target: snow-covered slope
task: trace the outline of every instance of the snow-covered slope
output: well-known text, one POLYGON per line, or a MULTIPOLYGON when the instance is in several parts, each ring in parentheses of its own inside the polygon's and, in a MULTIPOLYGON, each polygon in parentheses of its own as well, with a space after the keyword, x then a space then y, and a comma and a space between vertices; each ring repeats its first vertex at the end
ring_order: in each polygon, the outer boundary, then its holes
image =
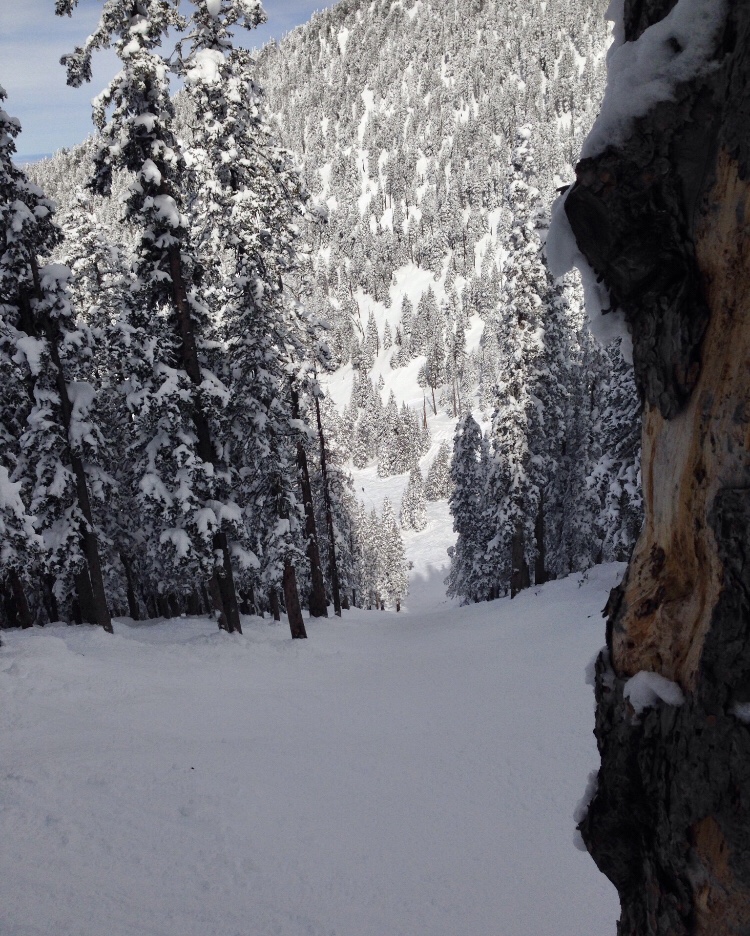
POLYGON ((291 642, 286 626, 246 618, 244 637, 229 637, 204 618, 140 625, 116 620, 114 638, 88 627, 8 632, 0 658, 0 696, 5 726, 0 740, 0 933, 7 936, 478 936, 597 936, 613 928, 618 906, 613 888, 574 846, 573 811, 596 759, 591 689, 584 684, 584 666, 602 642, 601 608, 622 567, 592 569, 585 583, 574 576, 509 599, 462 608, 434 608, 438 588, 413 592, 410 614, 347 612, 342 620, 308 622, 311 640, 291 642))

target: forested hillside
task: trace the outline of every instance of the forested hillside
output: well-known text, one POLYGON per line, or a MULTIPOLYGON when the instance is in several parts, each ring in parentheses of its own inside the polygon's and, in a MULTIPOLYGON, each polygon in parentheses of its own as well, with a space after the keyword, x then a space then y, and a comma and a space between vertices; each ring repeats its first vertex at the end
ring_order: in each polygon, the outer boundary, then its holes
POLYGON ((449 584, 451 593, 466 599, 485 598, 607 559, 627 557, 640 525, 637 404, 631 373, 615 345, 602 350, 584 327, 581 294, 575 282, 554 283, 546 271, 542 252, 552 198, 573 176, 573 165, 600 103, 608 38, 603 3, 540 2, 527 5, 418 0, 414 3, 347 1, 314 16, 311 23, 261 52, 257 69, 282 142, 299 157, 306 187, 327 211, 327 224, 308 228, 307 304, 331 326, 332 365, 351 375, 351 395, 336 427, 338 438, 350 440, 355 468, 376 462, 379 476, 420 470, 444 476, 443 486, 428 485, 428 498, 451 497, 458 537, 449 584), (445 447, 429 446, 429 431, 445 437, 446 419, 457 422, 452 483, 445 467, 445 447), (422 418, 422 440, 409 424, 405 403, 422 418))

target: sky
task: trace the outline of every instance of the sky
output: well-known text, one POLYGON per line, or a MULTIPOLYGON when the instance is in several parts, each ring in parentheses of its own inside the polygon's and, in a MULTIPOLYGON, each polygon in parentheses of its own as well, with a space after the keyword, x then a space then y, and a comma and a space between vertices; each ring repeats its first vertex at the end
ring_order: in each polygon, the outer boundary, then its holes
MULTIPOLYGON (((92 83, 80 89, 66 87, 64 69, 59 63, 60 57, 82 43, 95 26, 103 0, 81 0, 72 18, 54 16, 54 0, 0 0, 0 84, 7 92, 6 110, 21 121, 22 133, 16 142, 19 161, 36 157, 79 143, 92 132, 90 101, 117 70, 117 60, 111 52, 101 52, 94 58, 92 83)), ((324 0, 263 0, 269 22, 248 36, 243 44, 258 47, 275 38, 279 38, 294 27, 307 21, 315 10, 328 5, 324 0)))

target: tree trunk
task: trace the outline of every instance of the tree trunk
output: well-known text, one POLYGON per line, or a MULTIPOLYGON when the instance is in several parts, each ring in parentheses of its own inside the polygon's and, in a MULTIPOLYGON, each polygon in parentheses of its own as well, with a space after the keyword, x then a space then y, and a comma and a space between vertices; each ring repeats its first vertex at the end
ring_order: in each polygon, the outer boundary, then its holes
POLYGON ((512 537, 511 542, 511 561, 512 567, 510 583, 511 599, 522 590, 530 587, 530 577, 529 568, 525 558, 525 550, 523 533, 521 528, 517 528, 512 537))
POLYGON ((24 629, 33 627, 33 620, 26 595, 22 580, 15 569, 11 567, 8 574, 13 603, 13 611, 15 615, 18 626, 24 629))
POLYGON ((535 534, 536 556, 534 566, 534 581, 535 585, 540 585, 548 582, 548 576, 546 568, 545 532, 544 513, 544 506, 543 497, 540 492, 539 502, 535 524, 535 534))
POLYGON ((43 601, 48 617, 50 623, 54 623, 60 620, 59 606, 54 591, 55 578, 51 575, 44 575, 42 578, 42 589, 43 601))
POLYGON ((157 594, 157 605, 160 616, 166 620, 170 619, 171 615, 167 596, 163 594, 157 594))
POLYGON ((274 621, 280 621, 280 612, 278 592, 277 592, 276 588, 271 588, 269 596, 270 609, 274 621))
MULTIPOLYGON (((311 617, 328 617, 327 600, 318 544, 312 493, 306 453, 302 441, 297 440, 297 457, 298 477, 302 494, 305 516, 306 552, 310 566, 311 588, 308 601, 309 610, 311 617)), ((294 419, 300 420, 299 399, 297 391, 292 387, 290 391, 292 407, 292 415, 294 419)))
POLYGON ((242 633, 239 609, 234 581, 227 536, 222 530, 214 535, 214 548, 222 557, 222 565, 217 571, 214 577, 220 593, 222 609, 226 620, 226 628, 229 633, 242 633))
POLYGON ((301 607, 299 600, 295 570, 291 564, 287 563, 284 569, 283 586, 286 608, 292 639, 303 639, 307 638, 301 607))
POLYGON ((320 451, 321 471, 329 549, 329 564, 335 615, 341 617, 342 609, 339 578, 335 542, 335 531, 333 522, 327 466, 327 456, 319 401, 316 395, 315 402, 320 451))
POLYGON ((81 615, 83 620, 91 624, 96 624, 96 615, 94 597, 91 581, 88 570, 85 563, 75 577, 75 586, 81 615))
MULTIPOLYGON (((622 584, 612 592, 607 608, 607 647, 596 662, 596 733, 601 759, 597 791, 579 828, 591 855, 617 888, 621 902, 620 936, 732 936, 750 932, 750 613, 750 339, 746 310, 750 291, 750 90, 750 5, 732 3, 715 45, 715 66, 678 88, 673 101, 660 103, 634 124, 627 141, 579 164, 565 208, 580 248, 607 287, 614 307, 623 312, 633 337, 635 376, 644 402, 642 455, 645 522, 622 584), (628 680, 643 670, 675 682, 685 695, 680 706, 659 701, 637 714, 624 695, 628 680)), ((625 39, 632 42, 673 5, 625 0, 625 39)))
POLYGON ((127 597, 129 613, 132 620, 136 621, 140 620, 140 611, 137 598, 132 570, 132 564, 130 559, 124 552, 120 552, 120 558, 125 572, 127 587, 127 597))

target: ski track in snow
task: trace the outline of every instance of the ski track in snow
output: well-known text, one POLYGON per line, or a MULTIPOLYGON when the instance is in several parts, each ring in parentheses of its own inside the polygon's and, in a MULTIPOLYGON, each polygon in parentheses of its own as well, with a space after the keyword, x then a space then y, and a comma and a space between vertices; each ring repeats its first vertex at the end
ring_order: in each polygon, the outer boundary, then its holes
MULTIPOLYGON (((587 856, 575 850, 573 811, 598 760, 593 737, 593 695, 584 678, 584 666, 604 638, 600 610, 623 567, 607 566, 517 596, 459 609, 445 601, 441 573, 424 565, 403 613, 352 611, 337 619, 308 622, 310 640, 291 642, 285 625, 246 617, 244 637, 222 635, 207 618, 140 624, 118 619, 113 637, 88 626, 5 632, 0 657, 0 696, 4 720, 0 752, 0 929, 2 936, 486 936, 594 936, 613 931, 618 909, 615 891, 587 856)), ((413 535, 412 558, 430 551, 413 535)))

